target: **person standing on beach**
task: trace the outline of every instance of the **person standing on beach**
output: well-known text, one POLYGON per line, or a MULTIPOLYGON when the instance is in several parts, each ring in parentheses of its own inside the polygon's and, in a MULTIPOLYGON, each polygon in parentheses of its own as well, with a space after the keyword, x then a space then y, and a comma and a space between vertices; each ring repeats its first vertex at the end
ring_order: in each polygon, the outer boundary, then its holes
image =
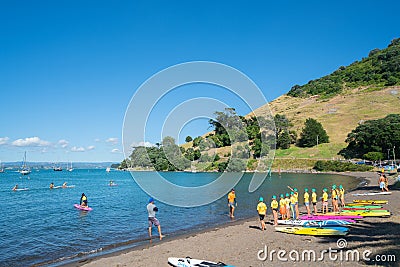
POLYGON ((322 213, 324 213, 328 212, 328 195, 327 190, 328 192, 327 188, 325 188, 323 189, 322 202, 322 213))
POLYGON ((306 208, 307 212, 308 217, 309 216, 312 214, 310 214, 309 199, 309 195, 308 190, 306 187, 304 190, 304 204, 306 208))
POLYGON ((231 219, 235 218, 234 217, 234 212, 235 208, 237 205, 235 191, 233 188, 230 193, 228 195, 228 200, 229 214, 231 219))
POLYGON ((345 205, 345 200, 344 198, 345 190, 342 185, 339 185, 339 196, 341 204, 340 205, 342 209, 345 205))
POLYGON ((312 193, 311 197, 314 211, 314 214, 318 213, 317 212, 317 198, 316 189, 314 188, 312 188, 312 193))
POLYGON ((331 194, 333 210, 335 212, 339 212, 338 203, 338 196, 336 188, 336 185, 333 185, 332 187, 331 194))
POLYGON ((380 176, 378 181, 380 189, 381 189, 383 193, 383 191, 388 191, 388 189, 386 187, 386 178, 385 174, 382 173, 381 176, 380 176))
POLYGON ((276 226, 279 224, 277 223, 278 217, 278 207, 279 205, 276 199, 276 195, 272 196, 271 206, 273 214, 274 222, 274 226, 276 226))
POLYGON ((281 194, 280 197, 279 205, 280 207, 280 213, 283 221, 284 220, 286 219, 286 201, 283 194, 281 194))
POLYGON ((161 230, 161 226, 157 218, 156 217, 156 213, 158 210, 154 203, 154 198, 151 197, 147 206, 148 216, 148 226, 149 224, 148 231, 151 243, 152 233, 152 227, 153 225, 157 227, 159 235, 160 240, 162 240, 163 236, 161 230))
POLYGON ((286 193, 285 201, 286 203, 286 219, 290 219, 291 218, 290 213, 290 194, 288 193, 286 193))
POLYGON ((294 192, 291 192, 290 201, 290 207, 292 214, 293 221, 294 219, 298 219, 296 217, 295 211, 296 199, 294 195, 294 192))
POLYGON ((259 202, 257 206, 257 210, 258 212, 261 225, 261 230, 264 231, 265 229, 265 224, 264 219, 266 214, 267 208, 266 204, 263 201, 263 197, 260 197, 259 200, 259 202))
POLYGON ((298 198, 298 192, 297 188, 292 189, 289 185, 288 187, 292 192, 294 196, 295 200, 295 205, 294 207, 295 211, 295 215, 297 216, 292 216, 297 219, 299 218, 298 198))

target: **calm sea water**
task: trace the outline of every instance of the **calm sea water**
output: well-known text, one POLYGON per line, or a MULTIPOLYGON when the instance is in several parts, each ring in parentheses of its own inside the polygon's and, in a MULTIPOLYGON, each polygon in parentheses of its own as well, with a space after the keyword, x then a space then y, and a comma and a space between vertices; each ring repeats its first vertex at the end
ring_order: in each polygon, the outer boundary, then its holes
MULTIPOLYGON (((33 171, 30 175, 21 177, 17 172, 0 173, 0 197, 1 201, 0 230, 0 266, 55 265, 90 255, 96 255, 109 252, 143 243, 147 237, 147 216, 146 207, 149 196, 144 193, 134 181, 129 172, 112 171, 108 173, 103 170, 80 170, 56 172, 52 170, 33 171), (90 212, 82 212, 72 206, 78 202, 83 191, 88 197, 89 205, 94 209, 90 212), (76 187, 65 189, 48 189, 52 181, 57 186, 65 182, 76 187), (30 190, 15 192, 11 190, 16 183, 21 188, 26 187, 30 190), (114 187, 107 186, 111 179, 119 185, 114 187)), ((251 175, 245 175, 236 187, 238 207, 235 213, 236 219, 255 216, 258 197, 262 196, 268 201, 273 194, 287 193, 287 185, 298 188, 301 193, 304 187, 313 187, 319 191, 333 184, 341 184, 348 189, 356 187, 360 181, 346 176, 322 174, 283 174, 279 176, 273 175, 265 180, 262 186, 254 193, 246 192, 251 175)), ((217 201, 205 206, 194 208, 178 208, 155 201, 159 209, 157 216, 161 223, 163 232, 171 236, 229 222, 226 196, 217 201)), ((164 177, 173 182, 190 186, 208 183, 217 178, 219 173, 163 173, 164 177)), ((135 172, 134 175, 150 175, 146 172, 135 172)))

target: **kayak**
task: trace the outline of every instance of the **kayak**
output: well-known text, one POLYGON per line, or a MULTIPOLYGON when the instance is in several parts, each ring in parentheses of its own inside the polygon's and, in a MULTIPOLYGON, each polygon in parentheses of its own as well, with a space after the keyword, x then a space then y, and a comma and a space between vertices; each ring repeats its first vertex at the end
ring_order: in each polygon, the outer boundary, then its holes
POLYGON ((339 226, 348 225, 353 223, 356 221, 336 220, 278 220, 278 224, 291 225, 295 226, 312 227, 324 227, 339 226))
POLYGON ((344 227, 321 228, 310 227, 275 227, 275 230, 281 232, 293 234, 303 235, 324 236, 331 236, 346 235, 348 231, 348 228, 344 227))
POLYGON ((221 266, 230 267, 235 267, 232 265, 227 265, 221 262, 215 263, 217 262, 213 262, 206 260, 193 259, 189 257, 183 258, 169 257, 168 260, 168 264, 172 266, 178 267, 217 267, 221 266))
POLYGON ((340 215, 339 213, 334 213, 330 214, 326 213, 328 214, 318 214, 310 216, 305 215, 301 216, 300 215, 300 219, 305 220, 346 220, 350 219, 351 220, 360 219, 364 218, 362 216, 348 215, 343 215, 345 214, 340 215))
POLYGON ((90 211, 93 209, 89 207, 84 207, 78 204, 74 204, 74 207, 80 210, 86 211, 90 211))
POLYGON ((393 193, 391 192, 371 192, 369 193, 356 193, 351 195, 356 196, 366 196, 381 195, 388 195, 393 193))
POLYGON ((353 203, 360 203, 375 204, 386 204, 389 202, 386 200, 353 200, 353 203))

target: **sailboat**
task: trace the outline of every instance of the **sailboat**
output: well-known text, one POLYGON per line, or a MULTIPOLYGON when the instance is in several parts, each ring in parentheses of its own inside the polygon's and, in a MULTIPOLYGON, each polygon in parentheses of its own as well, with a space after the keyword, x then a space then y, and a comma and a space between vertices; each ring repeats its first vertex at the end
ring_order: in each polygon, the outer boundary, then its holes
POLYGON ((70 166, 67 166, 67 170, 70 172, 72 172, 74 170, 72 166, 72 162, 70 162, 70 166))
POLYGON ((106 169, 106 173, 107 171, 109 173, 111 170, 110 166, 109 168, 108 166, 106 169))
POLYGON ((31 171, 29 167, 27 166, 26 161, 26 150, 25 152, 23 162, 23 163, 19 172, 21 173, 19 174, 26 175, 27 175, 31 173, 31 171))
POLYGON ((57 165, 54 165, 53 168, 54 171, 62 171, 62 167, 57 165))
POLYGON ((4 173, 5 171, 2 163, 0 160, 0 173, 4 173))

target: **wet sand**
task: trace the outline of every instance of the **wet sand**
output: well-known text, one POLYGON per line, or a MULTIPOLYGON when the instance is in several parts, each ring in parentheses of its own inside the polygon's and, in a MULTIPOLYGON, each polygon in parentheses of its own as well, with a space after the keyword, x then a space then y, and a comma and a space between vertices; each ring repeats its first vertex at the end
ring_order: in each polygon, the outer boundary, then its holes
MULTIPOLYGON (((368 183, 351 192, 347 192, 345 199, 348 203, 355 199, 384 199, 390 202, 383 207, 393 212, 390 218, 365 218, 352 227, 348 235, 343 237, 348 244, 342 252, 342 260, 340 260, 340 253, 331 252, 331 257, 325 252, 323 261, 310 261, 307 256, 305 261, 301 260, 301 254, 306 250, 315 250, 317 259, 321 257, 321 251, 331 249, 338 250, 337 241, 340 237, 319 237, 294 235, 276 232, 271 224, 272 216, 270 208, 266 218, 267 224, 267 230, 263 232, 259 229, 259 222, 257 217, 242 221, 234 221, 222 226, 209 229, 205 231, 175 238, 166 237, 163 241, 156 240, 146 245, 129 250, 82 261, 67 266, 83 266, 87 267, 100 266, 113 266, 117 267, 128 266, 169 266, 167 262, 168 257, 184 257, 188 256, 198 259, 205 259, 217 262, 219 261, 236 266, 334 266, 338 264, 345 266, 369 265, 400 266, 400 214, 399 210, 400 196, 400 191, 391 187, 392 194, 372 197, 356 197, 351 194, 379 191, 377 179, 378 175, 372 172, 366 173, 344 173, 343 174, 367 179, 368 183), (281 256, 288 261, 279 260, 277 254, 270 255, 272 250, 285 250, 286 254, 281 256), (356 251, 360 257, 360 261, 354 261, 352 255, 345 256, 348 250, 356 251), (268 257, 264 260, 265 254, 259 251, 267 247, 268 257), (370 255, 364 255, 371 260, 364 260, 362 254, 371 251, 370 255), (296 260, 296 252, 290 252, 295 249, 299 254, 299 261, 296 260), (351 261, 346 261, 347 257, 351 261)), ((305 207, 300 204, 300 212, 305 213, 305 207)), ((390 178, 390 184, 394 183, 396 176, 390 178)), ((320 201, 317 208, 320 209, 320 201)))

